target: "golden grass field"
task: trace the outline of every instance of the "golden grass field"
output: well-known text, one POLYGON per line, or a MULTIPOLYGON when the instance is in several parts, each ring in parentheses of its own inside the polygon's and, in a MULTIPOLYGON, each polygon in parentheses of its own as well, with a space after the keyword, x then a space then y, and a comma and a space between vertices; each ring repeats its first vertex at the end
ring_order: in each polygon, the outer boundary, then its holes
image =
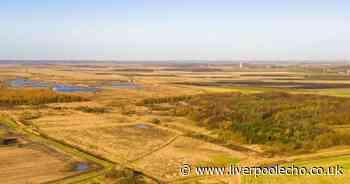
MULTIPOLYGON (((268 91, 283 91, 293 93, 306 93, 350 97, 350 88, 306 89, 275 88, 256 86, 219 86, 179 84, 183 83, 197 83, 223 81, 240 81, 289 82, 304 83, 345 84, 350 83, 350 79, 341 81, 335 80, 309 79, 305 77, 309 72, 284 69, 266 68, 259 68, 251 71, 247 69, 242 71, 238 70, 236 66, 212 66, 208 68, 220 68, 220 71, 208 72, 198 72, 170 70, 164 70, 170 66, 160 66, 137 64, 132 65, 122 64, 60 65, 25 66, 13 64, 0 67, 0 80, 4 83, 8 80, 24 77, 33 80, 84 86, 102 86, 102 90, 94 93, 76 93, 90 101, 63 103, 51 103, 42 107, 26 105, 0 109, 0 113, 11 117, 21 123, 25 117, 25 113, 37 115, 26 120, 25 126, 58 140, 126 167, 134 169, 161 181, 177 183, 277 183, 346 183, 348 178, 348 172, 344 178, 334 180, 327 178, 260 178, 256 179, 233 177, 194 177, 184 178, 179 175, 179 166, 184 163, 189 163, 193 165, 206 164, 211 165, 237 163, 248 165, 289 160, 294 161, 304 157, 302 164, 318 164, 317 158, 325 156, 333 156, 327 160, 321 160, 322 164, 331 164, 336 160, 345 165, 349 164, 349 158, 338 156, 350 154, 347 147, 327 150, 310 156, 306 155, 291 157, 267 158, 259 154, 261 147, 256 145, 239 145, 247 148, 255 150, 256 154, 249 153, 241 150, 234 150, 223 146, 186 136, 186 132, 194 132, 209 136, 215 137, 216 133, 198 125, 189 119, 162 114, 136 104, 144 99, 210 93, 238 92, 245 93, 258 93, 268 91), (132 81, 143 87, 135 89, 121 89, 111 87, 110 83, 132 81), (90 113, 81 111, 78 107, 105 108, 109 111, 102 113, 90 113), (159 119, 160 123, 152 123, 153 119, 159 119), (141 71, 130 70, 137 68, 141 71)), ((74 174, 65 170, 71 159, 63 159, 36 149, 13 147, 0 147, 0 183, 39 183, 54 180, 74 174)), ((109 181, 102 178, 97 181, 104 184, 109 181)), ((239 143, 238 139, 231 142, 239 143)))
POLYGON ((55 153, 51 151, 45 151, 45 148, 39 145, 35 145, 33 146, 27 146, 22 148, 14 147, 6 147, 0 148, 0 183, 10 183, 14 184, 21 183, 43 183, 48 181, 60 179, 69 176, 76 174, 76 172, 70 170, 70 166, 74 161, 73 159, 59 154, 61 153, 55 153))

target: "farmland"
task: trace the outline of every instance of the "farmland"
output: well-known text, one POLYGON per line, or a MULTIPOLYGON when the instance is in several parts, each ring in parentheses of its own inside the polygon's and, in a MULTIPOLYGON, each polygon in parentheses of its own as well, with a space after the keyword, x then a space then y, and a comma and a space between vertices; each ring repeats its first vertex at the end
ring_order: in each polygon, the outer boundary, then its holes
POLYGON ((249 183, 311 183, 346 183, 349 175, 350 136, 348 132, 350 120, 348 111, 350 103, 350 78, 346 73, 348 65, 324 65, 320 64, 298 65, 248 64, 241 68, 236 64, 175 64, 171 63, 155 64, 135 63, 131 64, 115 63, 83 63, 29 64, 14 63, 0 65, 0 114, 5 117, 4 123, 0 128, 0 139, 16 137, 21 141, 14 145, 0 145, 0 183, 98 183, 102 184, 117 183, 249 183), (234 164, 245 166, 255 166, 280 163, 312 166, 341 164, 346 171, 344 176, 335 178, 331 176, 313 177, 292 176, 260 177, 219 176, 205 177, 192 175, 185 177, 180 175, 179 168, 184 163, 194 166, 206 165, 215 166, 234 164), (78 163, 88 163, 91 168, 85 172, 78 172, 71 169, 78 163))
POLYGON ((1 168, 0 182, 3 183, 41 183, 48 181, 55 180, 69 176, 74 174, 74 171, 69 167, 74 163, 70 163, 69 158, 60 158, 55 155, 51 153, 46 153, 42 147, 36 146, 27 146, 29 147, 17 148, 0 148, 1 168))
POLYGON ((1 130, 0 139, 3 145, 0 146, 0 183, 43 183, 51 181, 59 181, 65 178, 73 177, 78 174, 97 169, 97 165, 93 164, 74 156, 61 151, 53 147, 31 139, 23 134, 16 133, 14 129, 10 128, 9 124, 3 122, 8 122, 12 120, 1 117, 1 130), (5 140, 8 135, 12 135, 12 137, 16 137, 16 143, 13 143, 5 145, 5 140), (81 169, 77 168, 82 164, 86 164, 87 168, 81 169))

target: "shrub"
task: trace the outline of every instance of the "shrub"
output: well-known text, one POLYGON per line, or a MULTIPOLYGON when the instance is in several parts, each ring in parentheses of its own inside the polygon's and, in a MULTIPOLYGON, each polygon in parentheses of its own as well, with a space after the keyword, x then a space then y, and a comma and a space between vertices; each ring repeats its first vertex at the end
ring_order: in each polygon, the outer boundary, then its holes
POLYGON ((110 109, 109 108, 101 107, 91 107, 85 106, 81 106, 76 108, 75 109, 77 110, 88 113, 105 113, 110 112, 110 109))
POLYGON ((161 121, 157 118, 153 118, 150 122, 150 123, 154 124, 158 124, 156 125, 160 124, 161 121))

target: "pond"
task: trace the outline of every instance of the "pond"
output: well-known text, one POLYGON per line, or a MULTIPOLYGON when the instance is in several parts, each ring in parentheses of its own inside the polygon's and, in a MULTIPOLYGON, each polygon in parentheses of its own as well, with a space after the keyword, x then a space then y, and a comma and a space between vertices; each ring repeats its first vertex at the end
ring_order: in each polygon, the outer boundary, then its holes
POLYGON ((112 88, 125 89, 137 89, 142 88, 142 86, 138 84, 126 82, 121 82, 117 83, 112 83, 111 86, 112 88))
POLYGON ((97 88, 91 87, 85 87, 68 85, 56 84, 58 85, 54 85, 52 89, 53 91, 62 92, 97 92, 98 90, 97 88))
POLYGON ((146 124, 136 124, 135 127, 138 128, 143 129, 147 129, 151 128, 151 126, 146 124))
MULTIPOLYGON (((53 84, 45 82, 37 81, 26 79, 17 79, 13 80, 8 80, 7 83, 10 87, 16 87, 14 88, 21 87, 44 88, 50 88, 54 91, 61 92, 96 92, 100 90, 100 88, 94 87, 86 87, 74 85, 57 84, 53 84)), ((122 89, 138 89, 142 88, 142 85, 133 83, 125 82, 120 82, 116 83, 112 83, 108 85, 113 88, 122 89)), ((102 87, 104 86, 99 86, 102 87)))
POLYGON ((14 79, 16 80, 11 80, 7 81, 8 85, 11 87, 26 87, 41 88, 45 88, 49 87, 49 84, 44 82, 35 81, 24 79, 14 79))
POLYGON ((54 91, 61 92, 94 92, 98 91, 98 88, 90 87, 84 87, 71 85, 57 84, 52 84, 44 82, 37 81, 25 79, 16 79, 14 80, 8 80, 7 83, 10 87, 15 87, 15 88, 19 87, 23 87, 42 88, 50 88, 54 91))
POLYGON ((90 168, 89 164, 85 163, 77 163, 74 168, 75 171, 84 172, 84 171, 88 171, 90 168))

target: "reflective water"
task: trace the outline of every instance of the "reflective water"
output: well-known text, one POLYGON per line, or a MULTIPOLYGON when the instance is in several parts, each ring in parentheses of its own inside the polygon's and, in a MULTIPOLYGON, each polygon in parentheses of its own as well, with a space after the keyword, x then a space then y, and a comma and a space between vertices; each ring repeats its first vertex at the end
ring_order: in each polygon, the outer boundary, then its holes
POLYGON ((24 79, 17 79, 13 80, 9 80, 8 83, 10 87, 26 87, 41 88, 45 88, 49 87, 49 84, 44 82, 35 81, 24 79))
POLYGON ((71 85, 57 84, 51 84, 44 82, 36 81, 25 79, 14 79, 16 80, 11 80, 7 81, 8 85, 11 87, 24 87, 43 88, 48 88, 52 87, 52 90, 59 92, 95 92, 99 89, 91 87, 84 87, 71 85))
POLYGON ((134 126, 137 128, 143 129, 147 129, 151 128, 151 126, 146 124, 138 124, 134 126))
POLYGON ((89 170, 90 166, 86 163, 79 163, 76 165, 75 166, 74 170, 77 171, 85 171, 89 170))
POLYGON ((111 87, 121 89, 135 89, 142 88, 142 86, 138 84, 125 82, 121 82, 117 83, 113 83, 112 82, 111 87))
MULTIPOLYGON (((54 91, 61 92, 96 92, 101 88, 93 87, 85 87, 74 85, 54 84, 52 84, 44 82, 31 80, 25 79, 16 79, 14 80, 8 80, 7 83, 10 87, 22 87, 43 88, 50 88, 54 91)), ((142 85, 133 83, 125 82, 120 82, 116 83, 112 83, 109 85, 113 88, 124 89, 138 89, 142 88, 142 85)), ((102 87, 104 86, 99 86, 102 87)))
POLYGON ((57 84, 58 85, 54 85, 52 89, 53 91, 62 92, 95 92, 99 90, 97 88, 89 87, 74 86, 70 85, 72 86, 67 85, 57 84))

